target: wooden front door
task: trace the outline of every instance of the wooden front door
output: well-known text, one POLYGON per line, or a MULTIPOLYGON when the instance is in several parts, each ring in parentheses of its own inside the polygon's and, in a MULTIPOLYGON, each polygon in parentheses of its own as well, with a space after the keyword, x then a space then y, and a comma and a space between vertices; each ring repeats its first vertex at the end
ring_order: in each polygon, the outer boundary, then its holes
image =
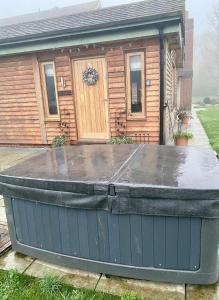
POLYGON ((106 80, 105 59, 103 58, 93 58, 91 59, 84 59, 73 61, 73 68, 74 78, 73 78, 75 90, 76 111, 76 115, 78 131, 78 135, 79 139, 105 139, 109 138, 108 111, 107 86, 106 80), (98 74, 98 78, 96 84, 92 85, 88 85, 83 79, 83 72, 90 67, 94 68, 98 74))

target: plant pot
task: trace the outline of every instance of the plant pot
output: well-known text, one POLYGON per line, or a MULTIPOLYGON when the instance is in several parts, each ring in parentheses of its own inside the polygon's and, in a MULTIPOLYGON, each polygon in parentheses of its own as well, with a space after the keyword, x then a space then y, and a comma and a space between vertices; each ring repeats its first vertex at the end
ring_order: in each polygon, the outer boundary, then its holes
POLYGON ((176 138, 175 139, 175 145, 178 146, 188 146, 188 138, 186 137, 178 137, 176 138))
POLYGON ((185 116, 181 119, 181 123, 185 125, 188 125, 190 120, 190 117, 189 116, 185 116))

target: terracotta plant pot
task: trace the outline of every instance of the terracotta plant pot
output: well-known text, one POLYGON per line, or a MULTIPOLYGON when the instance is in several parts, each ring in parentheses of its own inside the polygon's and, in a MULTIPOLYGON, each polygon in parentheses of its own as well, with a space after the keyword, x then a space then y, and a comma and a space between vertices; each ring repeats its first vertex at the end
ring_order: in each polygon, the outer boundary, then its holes
POLYGON ((190 120, 190 117, 189 116, 185 116, 181 119, 181 123, 185 125, 188 125, 190 120))
POLYGON ((188 138, 186 137, 178 137, 176 138, 175 139, 175 145, 178 146, 188 146, 188 138))

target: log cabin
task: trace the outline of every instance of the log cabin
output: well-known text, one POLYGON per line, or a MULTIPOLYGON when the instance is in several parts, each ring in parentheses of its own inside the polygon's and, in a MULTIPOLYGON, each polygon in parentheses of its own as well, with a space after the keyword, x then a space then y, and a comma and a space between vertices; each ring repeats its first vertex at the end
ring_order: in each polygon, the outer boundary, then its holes
POLYGON ((0 145, 51 145, 55 136, 66 135, 70 144, 85 143, 104 143, 113 137, 124 136, 131 137, 134 142, 157 144, 166 144, 171 137, 174 124, 174 114, 180 102, 179 78, 177 76, 177 69, 183 67, 184 57, 184 41, 185 37, 184 22, 185 0, 147 0, 139 2, 105 8, 95 7, 82 11, 66 10, 66 14, 36 18, 15 18, 14 22, 0 22, 0 145))

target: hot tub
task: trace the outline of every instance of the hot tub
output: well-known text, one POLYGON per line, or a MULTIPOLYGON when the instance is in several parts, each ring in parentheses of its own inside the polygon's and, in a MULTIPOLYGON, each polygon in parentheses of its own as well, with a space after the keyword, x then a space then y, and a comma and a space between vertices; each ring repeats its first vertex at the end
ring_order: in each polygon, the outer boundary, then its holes
POLYGON ((55 264, 106 274, 140 279, 164 281, 180 283, 209 284, 218 281, 219 203, 219 165, 214 153, 207 149, 144 145, 95 145, 67 147, 51 150, 0 173, 0 187, 4 196, 11 240, 14 250, 55 264))

